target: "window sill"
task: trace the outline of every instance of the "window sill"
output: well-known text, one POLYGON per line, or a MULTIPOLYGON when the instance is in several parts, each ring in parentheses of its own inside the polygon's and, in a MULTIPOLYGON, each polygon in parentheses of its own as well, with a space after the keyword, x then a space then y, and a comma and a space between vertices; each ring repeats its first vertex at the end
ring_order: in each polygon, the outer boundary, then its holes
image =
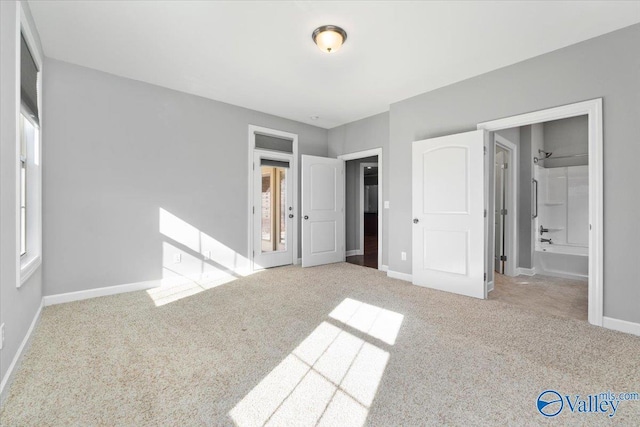
POLYGON ((28 257, 23 260, 21 260, 20 279, 18 287, 21 287, 35 272, 40 266, 42 262, 41 257, 38 255, 32 257, 28 257))

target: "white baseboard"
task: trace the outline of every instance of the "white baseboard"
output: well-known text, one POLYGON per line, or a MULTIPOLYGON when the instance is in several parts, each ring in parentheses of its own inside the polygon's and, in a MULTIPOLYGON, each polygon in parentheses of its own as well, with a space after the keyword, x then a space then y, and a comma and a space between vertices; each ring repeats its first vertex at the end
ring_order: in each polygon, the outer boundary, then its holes
POLYGON ((300 259, 302 258, 297 258, 297 259, 294 264, 295 265, 300 265, 302 260, 300 259))
POLYGON ((603 319, 603 327, 614 330, 640 336, 640 323, 637 323, 608 317, 604 316, 603 319))
POLYGON ((51 295, 43 297, 44 306, 48 306, 93 298, 97 297, 113 295, 129 292, 149 289, 159 287, 163 285, 163 280, 153 280, 149 281, 127 284, 91 289, 73 292, 51 295))
POLYGON ((31 336, 40 318, 43 306, 44 306, 44 300, 42 300, 29 328, 15 355, 0 384, 0 408, 8 394, 8 386, 13 378, 14 372, 20 361, 26 348, 30 342, 31 336))
POLYGON ((346 257, 362 255, 365 253, 361 250, 357 250, 359 249, 355 250, 346 251, 345 255, 346 257))
POLYGON ((534 268, 520 268, 520 267, 516 269, 516 275, 520 275, 533 276, 536 274, 536 269, 534 268))
POLYGON ((548 276, 568 279, 573 280, 588 281, 588 275, 581 275, 573 274, 562 272, 550 270, 536 269, 536 274, 548 276))
POLYGON ((385 272, 389 271, 388 270, 388 266, 386 265, 380 265, 379 270, 385 272))
POLYGON ((487 284, 487 291, 490 292, 494 290, 495 284, 494 286, 494 281, 489 281, 487 284))
POLYGON ((412 275, 410 274, 398 272, 390 270, 387 270, 387 276, 391 278, 412 282, 412 275))

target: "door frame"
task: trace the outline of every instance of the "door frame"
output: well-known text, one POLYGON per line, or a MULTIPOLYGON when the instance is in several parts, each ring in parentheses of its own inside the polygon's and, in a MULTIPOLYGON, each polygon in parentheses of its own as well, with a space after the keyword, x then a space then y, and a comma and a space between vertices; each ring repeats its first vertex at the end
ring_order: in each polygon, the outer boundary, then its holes
MULTIPOLYGON (((375 156, 378 158, 378 208, 378 270, 385 270, 382 263, 383 255, 383 248, 382 244, 383 240, 383 178, 383 150, 382 147, 349 153, 337 156, 337 158, 345 161, 354 160, 375 156)), ((364 239, 363 227, 361 233, 361 249, 364 251, 363 243, 364 239)), ((363 211, 363 202, 361 202, 361 208, 363 211)), ((346 211, 345 213, 345 228, 346 226, 346 211)), ((345 177, 345 188, 346 186, 346 175, 345 177)))
MULTIPOLYGON (((360 163, 359 174, 360 197, 359 198, 359 215, 361 219, 360 223, 359 236, 359 245, 360 249, 358 251, 359 255, 364 255, 364 171, 366 167, 378 167, 378 162, 372 162, 370 163, 360 163)), ((380 181, 379 168, 378 170, 378 186, 380 181)), ((346 186, 346 180, 345 183, 346 186)))
POLYGON ((588 323, 603 327, 603 204, 603 124, 602 97, 590 100, 556 107, 484 122, 478 124, 477 128, 494 132, 498 130, 524 126, 538 123, 584 115, 588 116, 589 192, 589 221, 590 225, 589 246, 588 315, 588 323))
POLYGON ((298 252, 299 226, 300 219, 298 213, 299 209, 298 200, 299 177, 298 168, 298 135, 296 134, 254 125, 248 125, 248 161, 247 176, 248 180, 247 209, 248 222, 247 251, 247 258, 249 261, 251 271, 255 271, 254 256, 255 251, 254 244, 254 207, 253 203, 254 191, 253 185, 254 167, 254 154, 256 151, 263 152, 270 150, 255 149, 255 137, 256 133, 293 140, 292 145, 292 153, 273 151, 275 153, 280 153, 292 156, 292 168, 293 200, 291 205, 293 208, 292 214, 294 215, 292 232, 292 264, 299 264, 298 252))
MULTIPOLYGON (((518 146, 500 135, 493 133, 493 139, 494 161, 495 164, 495 148, 498 146, 507 152, 509 157, 509 164, 506 181, 511 188, 507 192, 507 203, 508 209, 506 225, 506 235, 505 240, 507 243, 506 251, 508 260, 514 260, 506 264, 504 274, 511 277, 517 276, 518 255, 517 250, 518 246, 517 219, 518 212, 517 207, 518 185, 518 162, 519 156, 518 146)), ((494 227, 494 232, 492 250, 489 258, 495 258, 495 235, 496 231, 494 227)), ((497 178, 494 173, 493 178, 493 186, 491 187, 495 193, 495 183, 497 178)), ((494 205, 492 212, 495 212, 496 196, 494 193, 493 201, 494 205)))

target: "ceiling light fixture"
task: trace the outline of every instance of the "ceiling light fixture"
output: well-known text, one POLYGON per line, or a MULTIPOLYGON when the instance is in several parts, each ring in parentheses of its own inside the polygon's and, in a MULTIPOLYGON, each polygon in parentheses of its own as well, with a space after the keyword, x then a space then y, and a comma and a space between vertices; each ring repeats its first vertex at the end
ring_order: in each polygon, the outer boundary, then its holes
POLYGON ((315 29, 312 34, 312 39, 323 52, 332 53, 340 49, 340 48, 347 38, 347 33, 340 27, 332 25, 325 25, 315 29))

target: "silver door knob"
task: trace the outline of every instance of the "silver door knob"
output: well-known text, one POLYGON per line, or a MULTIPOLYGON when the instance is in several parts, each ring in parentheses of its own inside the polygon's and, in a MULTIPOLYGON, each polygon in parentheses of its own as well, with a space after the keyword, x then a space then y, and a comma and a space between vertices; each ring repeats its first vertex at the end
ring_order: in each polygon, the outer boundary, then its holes
POLYGON ((413 221, 414 225, 415 224, 419 223, 419 219, 418 218, 414 218, 413 221))
POLYGON ((310 219, 309 218, 306 214, 303 218, 306 220, 310 219))
POLYGON ((289 218, 293 218, 295 216, 293 214, 289 214, 289 218))

